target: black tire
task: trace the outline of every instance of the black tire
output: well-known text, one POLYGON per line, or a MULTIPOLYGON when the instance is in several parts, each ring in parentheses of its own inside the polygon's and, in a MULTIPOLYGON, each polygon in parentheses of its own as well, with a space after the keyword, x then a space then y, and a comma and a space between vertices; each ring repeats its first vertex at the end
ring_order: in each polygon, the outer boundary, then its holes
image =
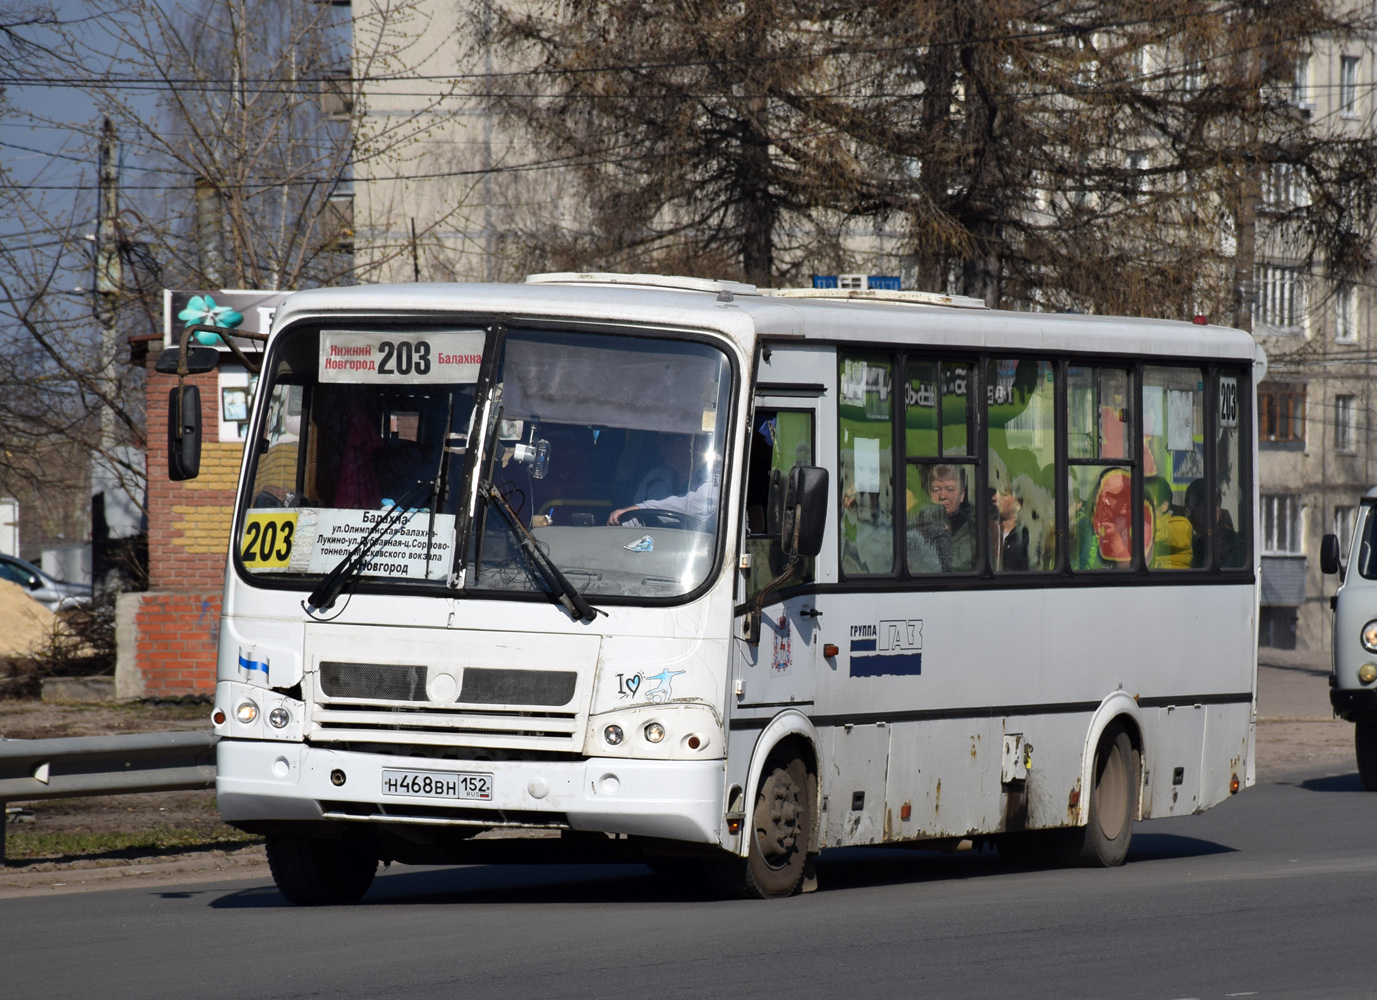
POLYGON ((364 845, 348 841, 282 836, 268 836, 266 846, 270 869, 278 889, 291 903, 301 906, 338 905, 354 903, 364 895, 373 882, 378 862, 376 854, 364 845))
POLYGON ((1113 723, 1101 737, 1095 755, 1086 826, 1057 831, 1058 860, 1063 864, 1086 867, 1114 867, 1122 864, 1127 856, 1137 811, 1140 769, 1139 758, 1124 727, 1113 723))
POLYGON ((707 860, 705 864, 710 885, 718 895, 734 898, 774 899, 792 896, 802 890, 807 864, 807 849, 812 823, 812 787, 806 766, 798 757, 771 760, 765 764, 750 820, 748 857, 731 856, 707 860))
POLYGON ((1367 722, 1357 722, 1355 726, 1355 746, 1356 758, 1360 779, 1365 790, 1370 791, 1377 791, 1377 723, 1367 722))

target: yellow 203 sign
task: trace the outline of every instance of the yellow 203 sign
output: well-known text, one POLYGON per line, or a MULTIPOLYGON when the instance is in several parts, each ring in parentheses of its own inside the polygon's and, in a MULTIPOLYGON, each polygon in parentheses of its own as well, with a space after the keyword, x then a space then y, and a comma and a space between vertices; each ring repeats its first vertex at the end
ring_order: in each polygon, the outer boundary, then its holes
POLYGON ((241 559, 248 569, 263 569, 286 568, 290 561, 298 516, 297 512, 251 512, 247 514, 241 546, 241 559))

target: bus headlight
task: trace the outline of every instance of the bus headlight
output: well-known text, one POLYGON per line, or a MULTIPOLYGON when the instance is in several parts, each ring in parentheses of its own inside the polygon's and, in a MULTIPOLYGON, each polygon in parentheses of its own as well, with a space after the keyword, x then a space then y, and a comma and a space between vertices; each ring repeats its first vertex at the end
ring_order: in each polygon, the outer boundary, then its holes
POLYGON ((279 707, 274 709, 269 713, 268 720, 273 727, 279 729, 285 728, 291 720, 290 713, 284 708, 279 707))
POLYGON ((660 723, 652 722, 645 726, 644 732, 646 740, 653 744, 659 744, 665 737, 665 729, 660 723))
POLYGON ((624 733, 620 726, 616 725, 608 725, 604 731, 604 738, 607 743, 612 746, 620 745, 623 741, 624 737, 624 733))
POLYGON ((1358 678, 1361 683, 1365 684, 1371 684, 1377 680, 1377 664, 1370 662, 1363 664, 1358 671, 1358 678))
POLYGON ((235 709, 235 714, 236 718, 240 723, 247 724, 253 723, 257 718, 259 713, 259 709, 256 703, 251 700, 246 699, 238 704, 235 709))
POLYGON ((1377 653, 1377 620, 1371 620, 1363 628, 1361 634, 1361 641, 1364 648, 1368 651, 1373 653, 1377 653))

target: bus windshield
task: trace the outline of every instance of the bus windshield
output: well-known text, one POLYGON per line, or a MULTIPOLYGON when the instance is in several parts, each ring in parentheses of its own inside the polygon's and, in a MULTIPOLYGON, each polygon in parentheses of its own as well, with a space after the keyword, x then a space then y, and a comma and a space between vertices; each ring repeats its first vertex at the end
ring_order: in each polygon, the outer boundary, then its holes
POLYGON ((703 343, 644 336, 513 330, 497 338, 481 329, 288 329, 277 340, 260 388, 265 402, 238 552, 241 568, 258 579, 297 580, 322 576, 352 558, 369 584, 460 583, 466 592, 546 592, 549 582, 532 562, 531 547, 559 568, 576 590, 591 597, 667 598, 685 595, 706 582, 716 558, 730 368, 723 351, 703 343), (479 376, 485 354, 497 352, 491 389, 479 399, 479 376), (476 511, 465 546, 456 538, 470 509, 476 511), (507 510, 495 510, 489 482, 507 510))

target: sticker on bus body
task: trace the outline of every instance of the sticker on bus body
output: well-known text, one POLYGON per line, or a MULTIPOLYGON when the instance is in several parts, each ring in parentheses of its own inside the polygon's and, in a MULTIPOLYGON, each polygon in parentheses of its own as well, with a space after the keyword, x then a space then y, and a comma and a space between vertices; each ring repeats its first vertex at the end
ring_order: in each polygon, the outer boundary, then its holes
POLYGON ((850 625, 849 672, 851 677, 867 677, 891 675, 921 675, 923 619, 881 620, 874 624, 850 625))

